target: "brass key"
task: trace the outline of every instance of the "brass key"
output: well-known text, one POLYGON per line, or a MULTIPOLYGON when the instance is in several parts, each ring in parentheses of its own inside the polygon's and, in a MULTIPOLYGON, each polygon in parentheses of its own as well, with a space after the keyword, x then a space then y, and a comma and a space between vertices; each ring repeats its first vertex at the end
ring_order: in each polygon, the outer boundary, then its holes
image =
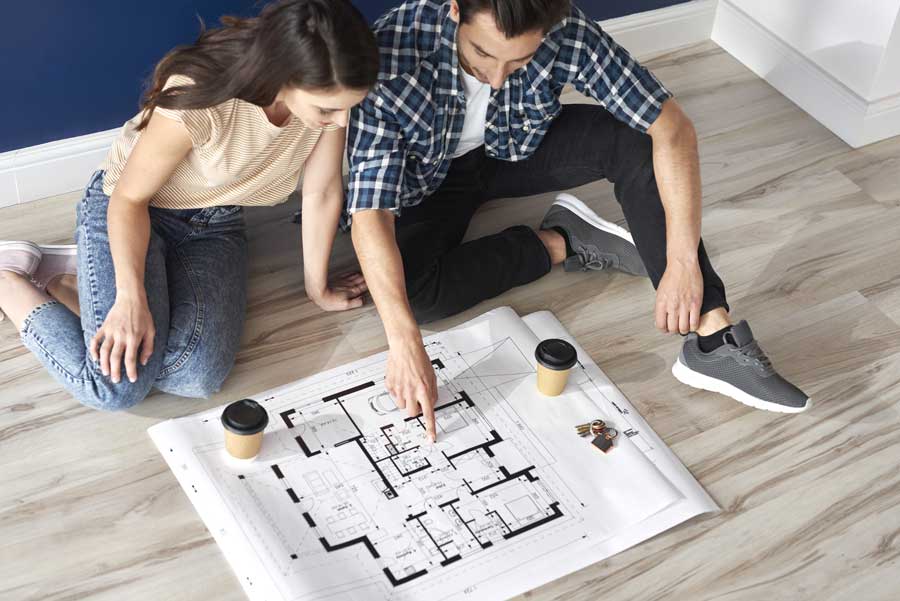
POLYGON ((576 433, 580 436, 584 437, 590 435, 597 436, 601 434, 606 427, 604 420, 594 420, 588 423, 576 425, 576 433))

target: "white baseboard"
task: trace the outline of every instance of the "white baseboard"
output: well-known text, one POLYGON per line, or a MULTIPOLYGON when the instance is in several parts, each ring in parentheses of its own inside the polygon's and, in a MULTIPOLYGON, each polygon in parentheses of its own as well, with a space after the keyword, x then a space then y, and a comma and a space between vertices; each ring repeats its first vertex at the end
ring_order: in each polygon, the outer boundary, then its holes
POLYGON ((664 52, 709 40, 716 12, 717 0, 694 0, 669 7, 606 20, 600 22, 601 27, 633 55, 642 59, 664 52))
MULTIPOLYGON (((117 129, 76 137, 0 154, 0 207, 26 202, 79 190, 85 186, 91 174, 102 161, 119 131, 117 129)), ((694 0, 670 7, 603 21, 600 25, 636 57, 642 58, 709 39, 718 0, 694 0)))
POLYGON ((120 129, 109 130, 62 140, 0 154, 0 207, 31 201, 78 190, 85 187, 91 175, 102 162, 120 129))
POLYGON ((871 103, 861 94, 848 87, 727 0, 720 0, 711 36, 716 43, 851 146, 856 148, 900 134, 900 96, 883 99, 871 103))

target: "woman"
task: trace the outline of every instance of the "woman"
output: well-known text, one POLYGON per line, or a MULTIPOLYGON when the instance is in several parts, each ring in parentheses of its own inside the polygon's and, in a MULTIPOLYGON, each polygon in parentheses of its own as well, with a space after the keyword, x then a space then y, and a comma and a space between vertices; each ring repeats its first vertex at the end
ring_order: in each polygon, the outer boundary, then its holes
POLYGON ((100 409, 125 409, 141 401, 152 388, 187 397, 205 397, 218 390, 233 365, 245 312, 247 248, 241 205, 274 205, 287 199, 303 173, 303 245, 306 289, 312 300, 328 311, 360 306, 365 286, 360 275, 347 276, 335 287, 327 286, 327 265, 343 201, 341 169, 348 110, 363 98, 378 76, 378 53, 374 37, 362 15, 346 0, 282 0, 267 6, 256 19, 222 18, 223 27, 203 32, 195 44, 174 49, 158 64, 140 113, 127 123, 100 170, 93 176, 77 209, 77 258, 63 249, 19 242, 0 245, 0 308, 19 329, 24 344, 81 403, 100 409), (70 276, 77 261, 77 282, 70 276))

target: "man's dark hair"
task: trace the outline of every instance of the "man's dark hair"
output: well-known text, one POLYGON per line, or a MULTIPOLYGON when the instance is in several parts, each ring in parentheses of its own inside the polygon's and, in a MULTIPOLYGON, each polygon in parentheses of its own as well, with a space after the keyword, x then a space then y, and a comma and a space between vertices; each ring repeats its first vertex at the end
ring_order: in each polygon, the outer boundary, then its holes
POLYGON ((512 38, 536 30, 547 32, 567 16, 571 10, 570 0, 457 0, 460 12, 460 23, 469 23, 475 14, 487 11, 491 13, 499 30, 508 38, 512 38))

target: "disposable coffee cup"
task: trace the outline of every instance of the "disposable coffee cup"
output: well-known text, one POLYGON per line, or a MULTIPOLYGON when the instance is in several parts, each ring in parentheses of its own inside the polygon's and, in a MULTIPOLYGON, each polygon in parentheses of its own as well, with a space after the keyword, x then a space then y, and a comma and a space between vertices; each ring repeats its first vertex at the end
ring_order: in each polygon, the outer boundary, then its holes
POLYGON ((541 342, 536 348, 535 356, 538 363, 537 372, 537 387, 542 394, 553 397, 561 394, 566 386, 571 368, 577 363, 577 352, 573 345, 561 339, 548 339, 541 342))
POLYGON ((224 428, 226 450, 233 457, 240 459, 253 459, 259 452, 262 444, 263 434, 269 420, 266 410, 254 400, 244 399, 230 404, 224 410, 221 417, 222 424, 224 428))

